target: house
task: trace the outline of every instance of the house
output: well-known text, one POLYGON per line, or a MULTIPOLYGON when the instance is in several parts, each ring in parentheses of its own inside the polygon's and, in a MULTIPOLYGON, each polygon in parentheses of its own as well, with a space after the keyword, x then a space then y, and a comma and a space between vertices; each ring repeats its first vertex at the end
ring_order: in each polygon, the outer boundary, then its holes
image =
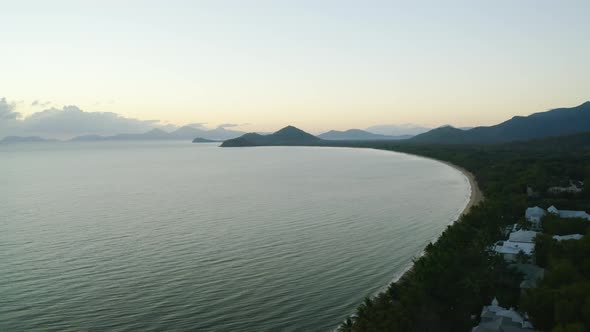
POLYGON ((516 230, 516 224, 509 234, 508 240, 504 241, 497 241, 491 250, 501 255, 508 262, 515 262, 520 252, 528 256, 532 256, 535 246, 534 239, 539 232, 524 230, 516 230))
POLYGON ((526 220, 532 224, 533 228, 539 229, 542 217, 546 214, 545 210, 537 206, 529 208, 525 211, 525 216, 526 220))
POLYGON ((554 206, 551 206, 547 211, 552 214, 557 215, 561 218, 578 218, 585 219, 590 221, 590 214, 589 214, 584 211, 559 210, 554 206))
POLYGON ((508 262, 513 262, 517 261, 517 257, 521 252, 528 256, 532 256, 535 247, 534 243, 515 242, 509 241, 499 241, 494 245, 492 250, 497 253, 503 256, 504 260, 508 262))
POLYGON ((538 233, 539 232, 523 230, 519 230, 513 232, 509 234, 509 238, 508 241, 518 243, 533 243, 535 237, 538 233))
POLYGON ((557 240, 558 242, 570 240, 579 240, 584 237, 583 236, 582 234, 573 234, 569 235, 565 235, 561 236, 557 235, 553 236, 553 239, 557 240))
POLYGON ((507 309, 499 306, 498 300, 495 297, 490 305, 484 307, 481 313, 481 319, 479 325, 473 328, 471 332, 529 332, 534 331, 532 324, 527 319, 523 317, 517 312, 511 308, 507 309))
POLYGON ((538 286, 538 282, 544 278, 545 269, 535 265, 531 264, 511 264, 510 267, 515 268, 519 272, 523 274, 523 280, 520 284, 520 288, 523 290, 526 289, 535 288, 538 286))

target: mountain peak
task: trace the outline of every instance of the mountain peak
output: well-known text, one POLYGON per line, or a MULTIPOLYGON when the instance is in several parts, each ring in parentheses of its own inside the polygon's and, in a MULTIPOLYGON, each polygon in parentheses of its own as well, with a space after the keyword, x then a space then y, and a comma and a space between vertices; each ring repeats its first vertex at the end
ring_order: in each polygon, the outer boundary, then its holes
POLYGON ((274 133, 289 132, 303 132, 302 130, 291 125, 289 125, 281 129, 274 133))
POLYGON ((576 134, 586 132, 590 132, 590 102, 586 102, 578 106, 570 108, 558 108, 543 112, 535 113, 528 116, 516 116, 506 121, 496 125, 487 127, 478 127, 468 130, 463 131, 449 127, 440 127, 429 132, 414 137, 409 141, 423 143, 446 144, 482 144, 499 143, 513 141, 521 141, 576 134))
POLYGON ((281 129, 272 135, 279 136, 303 137, 312 136, 314 136, 300 129, 290 125, 281 129))
POLYGON ((236 139, 228 140, 223 143, 221 147, 250 146, 269 146, 273 145, 286 146, 293 146, 310 145, 315 144, 321 141, 321 139, 293 126, 287 126, 272 134, 268 135, 261 135, 254 133, 246 134, 236 139))

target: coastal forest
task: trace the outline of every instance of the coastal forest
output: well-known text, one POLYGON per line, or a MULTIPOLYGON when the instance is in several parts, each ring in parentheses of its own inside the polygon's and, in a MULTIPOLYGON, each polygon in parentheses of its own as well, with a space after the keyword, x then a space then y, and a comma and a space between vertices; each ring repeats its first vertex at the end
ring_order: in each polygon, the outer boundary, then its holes
POLYGON ((523 276, 511 269, 502 258, 489 252, 489 246, 505 237, 503 230, 510 225, 525 222, 524 214, 527 207, 538 206, 545 208, 555 205, 563 209, 590 210, 590 196, 586 190, 581 193, 547 194, 548 188, 572 179, 590 183, 590 134, 580 134, 532 141, 481 145, 414 144, 390 142, 337 142, 330 145, 381 149, 414 154, 453 163, 466 169, 474 174, 485 199, 443 232, 439 239, 425 248, 424 255, 415 259, 413 268, 376 297, 366 299, 340 327, 340 331, 469 331, 477 324, 482 307, 489 304, 495 296, 505 308, 512 307, 521 312, 527 312, 536 329, 551 331, 590 331, 590 236, 578 241, 553 242, 551 235, 575 231, 585 235, 590 222, 577 220, 558 225, 549 221, 545 234, 536 239, 536 262, 547 271, 538 288, 522 291, 519 286, 523 276))

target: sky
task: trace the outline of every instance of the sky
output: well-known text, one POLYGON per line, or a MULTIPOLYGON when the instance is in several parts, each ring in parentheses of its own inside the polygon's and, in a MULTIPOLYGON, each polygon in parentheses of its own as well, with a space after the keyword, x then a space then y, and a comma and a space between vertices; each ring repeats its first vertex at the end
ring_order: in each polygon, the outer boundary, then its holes
POLYGON ((463 126, 493 125, 517 115, 526 115, 554 108, 575 106, 590 99, 590 1, 503 1, 348 1, 344 0, 200 1, 81 1, 16 1, 0 0, 0 98, 5 98, 6 119, 22 121, 40 116, 102 112, 112 121, 159 126, 204 123, 211 128, 228 122, 245 131, 272 131, 290 123, 312 132, 334 129, 365 128, 374 125, 412 123, 433 127, 448 124, 463 126))

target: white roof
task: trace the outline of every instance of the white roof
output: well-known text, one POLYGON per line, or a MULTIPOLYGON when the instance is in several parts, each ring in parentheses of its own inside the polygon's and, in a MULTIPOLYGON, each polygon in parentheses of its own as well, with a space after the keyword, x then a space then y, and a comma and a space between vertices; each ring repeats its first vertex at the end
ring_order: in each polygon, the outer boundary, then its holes
POLYGON ((535 237, 538 233, 533 231, 532 231, 521 230, 510 233, 509 237, 509 241, 513 242, 532 243, 535 237))
POLYGON ((580 218, 588 220, 590 220, 590 215, 583 211, 562 210, 558 210, 555 206, 552 206, 547 210, 552 213, 557 214, 562 218, 580 218))
POLYGON ((544 210, 537 206, 530 208, 526 209, 525 215, 526 214, 528 217, 529 215, 534 216, 541 216, 545 215, 545 210, 544 210))
POLYGON ((517 254, 522 251, 524 254, 531 255, 535 247, 534 243, 524 243, 518 242, 504 241, 502 245, 497 245, 494 247, 494 251, 501 254, 517 254))
POLYGON ((580 218, 590 220, 590 215, 588 214, 584 211, 574 211, 564 210, 560 210, 559 212, 559 216, 562 218, 580 218))
POLYGON ((553 236, 553 240, 554 239, 558 241, 573 240, 578 240, 584 237, 580 234, 572 234, 570 235, 565 235, 561 236, 557 235, 553 236))
POLYGON ((540 217, 544 216, 546 212, 541 208, 537 206, 533 207, 531 207, 526 209, 525 216, 526 218, 535 217, 540 217))
POLYGON ((517 312, 512 309, 513 308, 507 309, 499 306, 498 302, 495 297, 490 306, 485 306, 482 311, 481 315, 482 317, 486 316, 488 317, 492 316, 505 317, 516 323, 519 323, 524 328, 532 327, 532 325, 527 321, 517 312))

